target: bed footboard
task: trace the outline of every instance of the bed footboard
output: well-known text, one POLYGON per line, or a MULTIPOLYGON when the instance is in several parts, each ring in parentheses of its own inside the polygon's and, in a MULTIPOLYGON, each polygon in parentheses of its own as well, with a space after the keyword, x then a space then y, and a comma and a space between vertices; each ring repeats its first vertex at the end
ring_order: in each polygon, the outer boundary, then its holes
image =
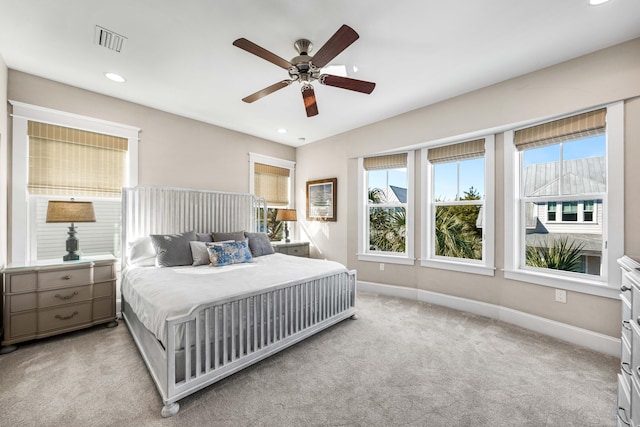
MULTIPOLYGON (((161 412, 164 417, 174 415, 179 409, 178 400, 296 343, 348 317, 355 317, 356 271, 352 271, 288 284, 196 307, 189 315, 167 319, 167 341, 162 361, 152 354, 148 356, 149 344, 136 335, 145 332, 129 327, 160 392, 165 406, 161 412), (157 366, 164 362, 167 366, 157 366)), ((125 319, 128 323, 132 313, 126 313, 125 319)))

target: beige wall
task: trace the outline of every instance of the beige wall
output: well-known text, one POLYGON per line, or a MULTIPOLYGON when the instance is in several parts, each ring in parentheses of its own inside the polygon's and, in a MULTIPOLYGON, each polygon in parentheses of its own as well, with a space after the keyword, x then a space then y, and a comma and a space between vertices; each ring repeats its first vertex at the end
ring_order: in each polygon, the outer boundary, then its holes
POLYGON ((8 207, 7 202, 8 184, 7 180, 8 162, 8 115, 7 98, 8 70, 1 56, 0 57, 0 172, 0 201, 0 268, 5 265, 7 258, 7 234, 8 230, 7 217, 7 213, 8 207))
POLYGON ((209 189, 225 191, 249 192, 249 171, 248 152, 254 152, 289 160, 295 160, 295 149, 291 147, 160 111, 140 105, 62 84, 13 70, 9 70, 8 83, 8 99, 141 128, 139 151, 139 184, 209 189))
MULTIPOLYGON (((300 196, 297 200, 298 209, 304 209, 303 188, 306 180, 338 176, 338 222, 329 224, 317 224, 300 221, 299 227, 307 231, 316 255, 325 255, 358 270, 359 280, 427 290, 500 305, 612 336, 620 336, 620 301, 569 291, 567 304, 554 303, 554 288, 504 279, 502 270, 504 262, 504 231, 500 226, 504 221, 504 199, 503 135, 495 129, 503 130, 518 122, 563 114, 619 100, 625 100, 626 119, 625 130, 625 252, 640 259, 640 201, 637 185, 640 180, 640 169, 635 164, 640 156, 640 69, 640 38, 632 41, 479 90, 299 148, 297 152, 297 186, 300 196), (495 257, 497 270, 494 278, 422 267, 385 264, 385 271, 380 271, 377 263, 357 261, 357 157, 485 130, 492 130, 496 135, 496 206, 495 257)), ((416 237, 421 235, 419 224, 421 196, 420 173, 416 173, 416 237)), ((416 239, 415 252, 419 258, 420 240, 416 239)))

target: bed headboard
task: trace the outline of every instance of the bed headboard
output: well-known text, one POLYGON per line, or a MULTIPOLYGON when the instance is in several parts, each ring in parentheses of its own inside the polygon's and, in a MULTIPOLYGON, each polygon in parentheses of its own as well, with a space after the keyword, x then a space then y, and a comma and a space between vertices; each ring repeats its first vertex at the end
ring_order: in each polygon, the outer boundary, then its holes
POLYGON ((198 233, 219 232, 230 232, 242 230, 251 231, 266 231, 266 201, 247 193, 236 193, 151 186, 137 186, 132 188, 124 188, 122 194, 122 255, 126 258, 128 242, 150 234, 170 234, 193 230, 198 233))

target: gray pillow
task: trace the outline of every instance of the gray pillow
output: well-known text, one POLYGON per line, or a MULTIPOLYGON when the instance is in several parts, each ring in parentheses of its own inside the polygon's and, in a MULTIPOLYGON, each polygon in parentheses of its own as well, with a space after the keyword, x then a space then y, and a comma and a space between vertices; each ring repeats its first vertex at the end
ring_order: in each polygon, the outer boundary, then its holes
POLYGON ((193 262, 192 266, 206 265, 210 264, 209 253, 207 249, 206 242, 202 241, 189 241, 193 262))
POLYGON ((213 239, 210 233, 196 233, 196 239, 197 241, 206 242, 213 242, 213 239))
POLYGON ((194 231, 184 232, 184 233, 168 235, 151 235, 150 237, 156 252, 156 262, 158 266, 165 267, 188 265, 192 265, 193 261, 189 242, 197 239, 194 231))
POLYGON ((238 231, 236 232, 215 232, 211 233, 213 238, 213 242, 229 241, 227 240, 237 241, 241 241, 245 240, 245 236, 243 231, 238 231))
POLYGON ((256 233, 244 232, 244 234, 248 240, 249 247, 253 256, 253 257, 257 257, 274 253, 273 247, 271 245, 268 235, 265 233, 256 233))

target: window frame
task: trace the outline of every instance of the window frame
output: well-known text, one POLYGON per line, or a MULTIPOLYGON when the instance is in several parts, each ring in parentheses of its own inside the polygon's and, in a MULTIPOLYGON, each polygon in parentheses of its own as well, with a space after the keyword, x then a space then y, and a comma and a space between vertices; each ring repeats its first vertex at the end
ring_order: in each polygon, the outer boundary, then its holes
MULTIPOLYGON (((607 193, 601 205, 603 218, 602 229, 603 248, 602 253, 602 270, 600 276, 542 269, 534 271, 521 267, 524 254, 523 245, 524 216, 520 208, 521 160, 520 152, 515 148, 514 139, 515 129, 504 132, 504 207, 505 211, 504 248, 504 277, 508 279, 611 298, 617 298, 621 276, 620 270, 617 265, 617 259, 624 256, 624 102, 620 101, 615 103, 583 110, 562 116, 545 118, 523 123, 521 128, 560 119, 606 107, 606 168, 607 172, 606 181, 607 193), (608 191, 613 187, 617 191, 608 191)), ((582 194, 561 197, 566 200, 584 200, 591 199, 582 194)), ((594 216, 597 209, 594 203, 594 216)))
POLYGON ((128 139, 127 165, 127 176, 126 185, 131 187, 138 185, 138 149, 140 128, 99 119, 9 100, 13 110, 12 115, 12 137, 11 216, 10 263, 15 264, 22 264, 36 260, 38 249, 32 246, 35 239, 30 230, 36 225, 31 221, 36 217, 31 213, 30 204, 31 199, 27 190, 29 166, 29 139, 27 133, 27 121, 34 121, 126 138, 128 139))
POLYGON ((396 264, 407 265, 415 265, 414 244, 415 239, 414 210, 414 204, 415 196, 414 192, 415 172, 415 150, 397 152, 380 154, 378 155, 399 154, 407 153, 407 191, 406 214, 406 232, 405 245, 406 251, 403 253, 398 253, 374 251, 370 251, 368 246, 369 234, 369 213, 368 192, 367 171, 364 167, 364 157, 374 157, 374 155, 358 157, 358 248, 357 257, 358 261, 363 261, 396 264))
MULTIPOLYGON (((484 173, 485 197, 482 201, 483 227, 483 253, 482 260, 477 260, 439 256, 435 254, 435 208, 436 204, 434 198, 434 165, 428 159, 428 148, 421 149, 421 159, 423 174, 423 182, 424 194, 422 206, 422 237, 421 252, 424 256, 420 260, 420 266, 491 276, 495 275, 495 262, 494 258, 495 244, 495 136, 491 134, 472 139, 485 138, 485 150, 484 159, 485 169, 484 173)), ((451 145, 467 141, 468 139, 454 141, 446 145, 451 145)), ((473 200, 473 204, 480 204, 473 200)))

